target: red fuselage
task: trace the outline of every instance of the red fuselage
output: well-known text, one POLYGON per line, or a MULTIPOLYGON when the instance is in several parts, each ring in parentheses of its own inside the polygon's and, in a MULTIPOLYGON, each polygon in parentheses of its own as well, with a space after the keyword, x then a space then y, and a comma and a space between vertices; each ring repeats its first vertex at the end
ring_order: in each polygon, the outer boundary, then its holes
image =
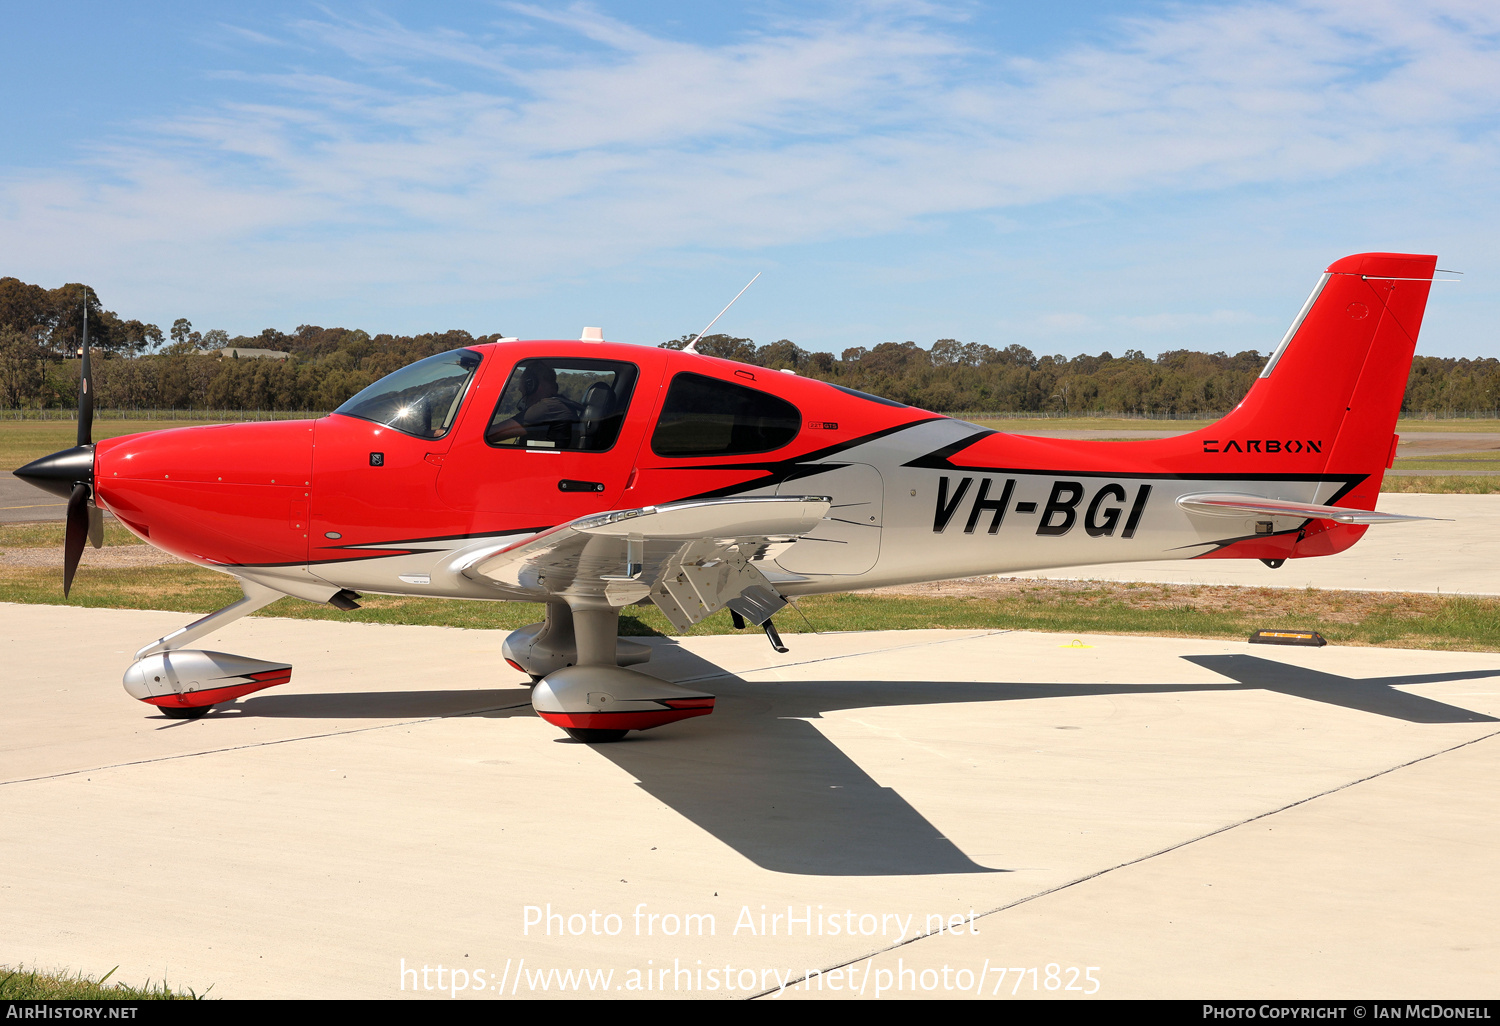
POLYGON ((166 551, 203 565, 295 565, 345 560, 356 547, 363 558, 382 553, 362 546, 448 539, 539 530, 600 510, 648 505, 734 488, 767 476, 769 466, 804 459, 824 449, 937 415, 918 409, 862 399, 816 380, 691 354, 631 345, 541 340, 472 346, 483 359, 450 430, 441 439, 420 438, 360 418, 336 414, 313 420, 181 428, 120 437, 96 444, 97 499, 135 533, 166 551), (485 444, 485 428, 515 363, 536 357, 624 360, 640 370, 623 428, 613 446, 604 452, 508 450, 485 444), (654 454, 649 439, 666 383, 678 368, 776 394, 799 409, 804 424, 794 440, 774 452, 753 456, 665 457, 654 454), (561 491, 559 481, 583 481, 603 486, 596 491, 561 491))

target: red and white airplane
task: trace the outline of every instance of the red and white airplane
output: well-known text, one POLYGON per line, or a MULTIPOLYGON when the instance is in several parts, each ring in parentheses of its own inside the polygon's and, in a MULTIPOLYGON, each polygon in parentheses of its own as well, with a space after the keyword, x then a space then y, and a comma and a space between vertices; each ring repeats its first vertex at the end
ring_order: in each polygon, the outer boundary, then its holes
POLYGON ((88 538, 99 544, 101 508, 152 546, 239 578, 245 598, 141 649, 125 676, 126 691, 172 717, 198 717, 211 706, 289 680, 291 666, 185 647, 228 622, 287 595, 353 609, 359 592, 546 603, 546 619, 508 636, 505 660, 534 679, 533 705, 540 716, 584 741, 602 741, 713 711, 714 697, 624 667, 649 659, 649 647, 616 636, 618 615, 627 605, 654 603, 680 631, 727 606, 738 624, 760 624, 780 648, 771 618, 794 596, 1041 568, 1161 559, 1259 559, 1269 564, 1347 550, 1371 524, 1414 519, 1374 511, 1397 441, 1393 432, 1437 259, 1431 256, 1377 253, 1350 256, 1330 265, 1240 406, 1209 428, 1167 439, 1127 442, 1068 441, 1002 433, 824 382, 697 354, 604 342, 597 328, 575 341, 498 341, 433 356, 388 375, 323 419, 169 429, 92 443, 88 364, 77 444, 15 473, 68 499, 65 590, 88 538))

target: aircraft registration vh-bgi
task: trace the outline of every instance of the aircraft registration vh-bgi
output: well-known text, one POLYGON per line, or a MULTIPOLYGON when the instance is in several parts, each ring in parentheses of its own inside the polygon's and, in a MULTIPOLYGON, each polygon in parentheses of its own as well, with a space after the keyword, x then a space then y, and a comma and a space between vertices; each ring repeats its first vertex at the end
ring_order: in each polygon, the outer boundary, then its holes
POLYGON ((737 626, 760 625, 783 652, 771 618, 795 596, 1034 569, 1161 559, 1257 559, 1269 565, 1347 550, 1371 524, 1417 519, 1374 511, 1383 475, 1396 453, 1395 424, 1436 264, 1434 256, 1367 253, 1330 265, 1243 401, 1215 425, 1177 437, 1131 442, 1067 441, 999 432, 821 381, 683 351, 607 343, 590 327, 579 341, 499 340, 429 357, 381 379, 320 420, 189 427, 91 442, 92 393, 86 346, 77 445, 16 470, 20 477, 68 498, 63 587, 69 588, 86 540, 101 543, 103 509, 152 546, 239 579, 244 598, 142 648, 123 678, 127 693, 178 719, 290 679, 291 666, 184 646, 286 595, 352 610, 360 592, 545 603, 546 620, 509 634, 505 661, 532 678, 535 712, 582 741, 599 742, 713 711, 714 697, 625 667, 649 660, 650 647, 616 636, 622 608, 652 602, 680 632, 727 606, 737 626))

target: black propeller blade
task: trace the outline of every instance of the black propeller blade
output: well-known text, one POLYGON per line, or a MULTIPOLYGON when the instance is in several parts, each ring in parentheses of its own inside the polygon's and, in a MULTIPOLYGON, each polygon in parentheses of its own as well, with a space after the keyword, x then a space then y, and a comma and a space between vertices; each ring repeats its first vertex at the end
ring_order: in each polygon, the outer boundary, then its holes
POLYGON ((90 532, 90 503, 91 487, 83 482, 75 485, 69 497, 66 518, 64 577, 64 593, 67 598, 84 547, 90 532))

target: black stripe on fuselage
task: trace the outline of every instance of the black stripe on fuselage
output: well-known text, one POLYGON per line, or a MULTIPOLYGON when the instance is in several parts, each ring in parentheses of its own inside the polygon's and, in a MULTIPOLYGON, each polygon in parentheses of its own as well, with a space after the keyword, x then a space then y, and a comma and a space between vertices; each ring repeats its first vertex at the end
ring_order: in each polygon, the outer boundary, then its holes
POLYGON ((1370 476, 1365 474, 1252 473, 1208 472, 1177 473, 1124 470, 1091 470, 973 466, 953 463, 950 458, 981 439, 999 432, 984 430, 905 463, 904 467, 939 470, 959 473, 1068 478, 1103 478, 1157 480, 1248 481, 1276 481, 1341 483, 1342 487, 1324 503, 1330 506, 1370 476))
POLYGON ((765 476, 684 497, 675 501, 684 501, 692 499, 726 497, 847 467, 849 463, 825 463, 815 462, 910 428, 950 419, 942 416, 933 416, 879 430, 853 439, 786 459, 726 464, 692 464, 659 466, 651 469, 707 471, 763 471, 765 476))

